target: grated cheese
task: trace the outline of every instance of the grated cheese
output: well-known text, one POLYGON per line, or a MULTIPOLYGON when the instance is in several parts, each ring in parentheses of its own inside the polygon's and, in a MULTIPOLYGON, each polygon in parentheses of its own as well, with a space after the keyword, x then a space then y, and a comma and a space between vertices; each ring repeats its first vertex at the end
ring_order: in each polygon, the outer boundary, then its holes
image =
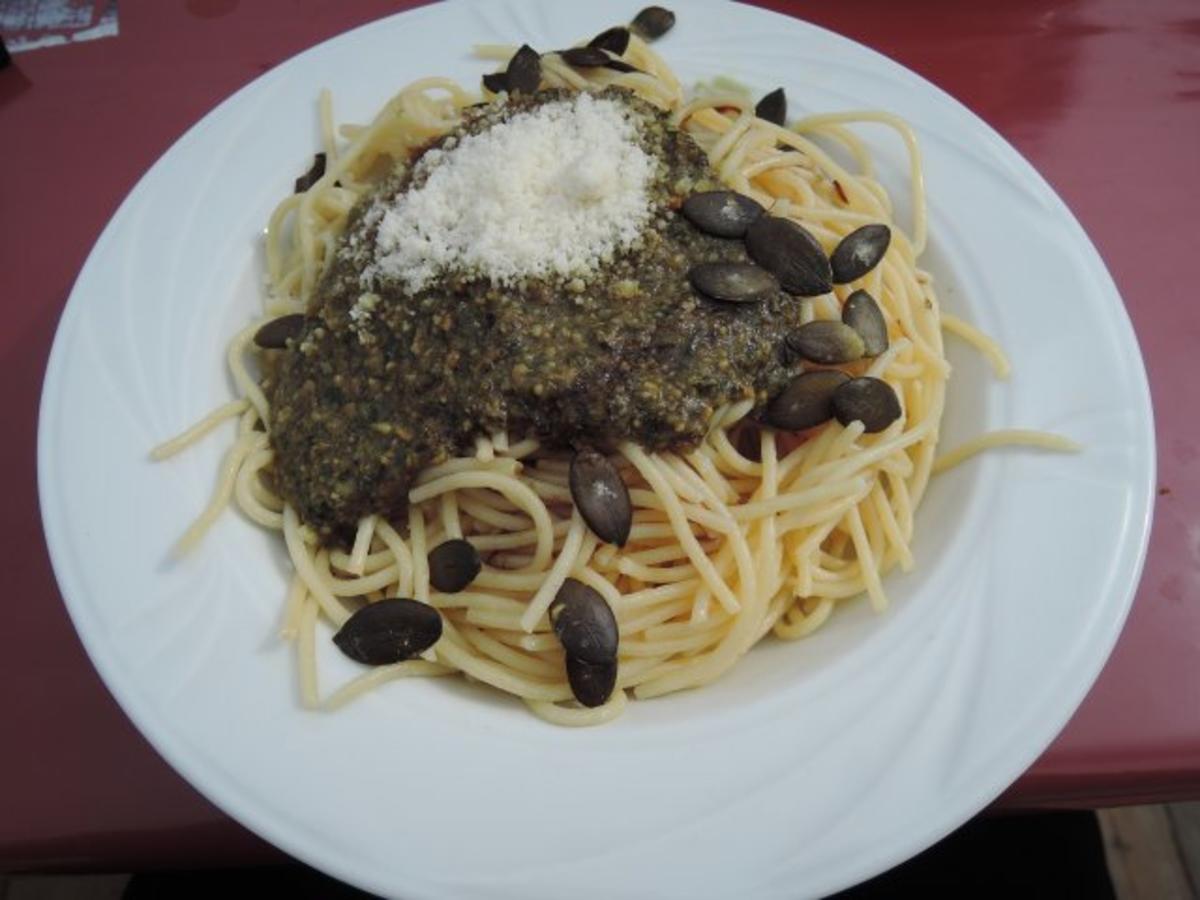
POLYGON ((355 332, 361 345, 367 345, 373 342, 374 338, 369 326, 372 314, 380 301, 380 297, 374 293, 368 292, 360 295, 349 311, 349 317, 351 321, 351 327, 355 332))
POLYGON ((371 213, 379 218, 374 262, 362 272, 363 287, 373 287, 382 279, 398 281, 411 292, 416 292, 446 271, 462 272, 505 285, 529 276, 584 276, 636 240, 651 216, 649 190, 657 162, 637 144, 637 128, 628 110, 619 102, 582 93, 570 99, 550 102, 425 154, 415 168, 414 187, 371 213))

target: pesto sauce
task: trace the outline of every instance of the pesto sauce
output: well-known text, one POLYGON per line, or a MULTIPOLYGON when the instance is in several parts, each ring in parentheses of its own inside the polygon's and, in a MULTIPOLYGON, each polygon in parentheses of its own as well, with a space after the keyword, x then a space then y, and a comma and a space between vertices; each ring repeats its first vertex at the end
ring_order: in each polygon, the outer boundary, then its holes
MULTIPOLYGON (((375 512, 393 518, 405 512, 410 485, 422 468, 473 450, 475 437, 506 429, 514 437, 533 435, 552 447, 611 447, 626 438, 654 451, 695 446, 718 405, 752 397, 761 406, 799 369, 786 360, 784 337, 802 324, 803 302, 781 291, 756 304, 723 304, 696 295, 688 283, 688 269, 701 262, 749 262, 742 241, 704 236, 676 212, 688 194, 722 187, 692 137, 669 126, 666 115, 621 89, 604 93, 625 103, 635 112, 642 149, 661 161, 652 188, 653 215, 634 247, 588 277, 527 280, 513 287, 498 287, 471 273, 449 273, 415 294, 384 284, 364 316, 360 274, 370 262, 378 222, 366 213, 375 197, 388 198, 411 187, 411 171, 386 181, 357 205, 339 242, 339 250, 321 282, 304 336, 268 362, 275 481, 283 497, 323 536, 348 541, 359 518, 375 512)), ((453 137, 479 132, 517 111, 567 96, 559 90, 472 108, 453 137)))

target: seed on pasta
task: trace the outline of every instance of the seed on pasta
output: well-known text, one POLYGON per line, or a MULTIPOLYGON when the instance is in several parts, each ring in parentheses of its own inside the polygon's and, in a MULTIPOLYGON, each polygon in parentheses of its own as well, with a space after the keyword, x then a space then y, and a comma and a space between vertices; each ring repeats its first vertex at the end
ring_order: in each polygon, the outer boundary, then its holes
POLYGON ((731 434, 731 440, 738 453, 745 458, 753 462, 761 462, 761 429, 749 419, 743 419, 731 434))
POLYGON ((483 86, 492 93, 497 94, 508 91, 508 80, 506 72, 497 72, 485 74, 482 79, 483 86))
POLYGON ((755 200, 738 192, 722 190, 702 192, 690 195, 682 204, 681 212, 697 229, 710 235, 727 238, 739 238, 744 236, 751 225, 765 214, 764 208, 755 200))
POLYGON ((606 30, 600 33, 589 42, 588 46, 604 50, 619 56, 623 55, 628 48, 630 37, 629 29, 621 26, 617 26, 606 30))
POLYGON ((865 348, 863 338, 852 328, 842 322, 830 320, 817 320, 804 325, 789 335, 786 339, 790 347, 804 359, 824 365, 836 365, 854 361, 863 357, 865 348))
POLYGON ((478 552, 470 542, 464 539, 452 539, 443 542, 433 549, 428 556, 429 575, 431 584, 436 590, 447 593, 453 593, 461 591, 471 583, 481 570, 481 561, 478 552))
POLYGON ((750 255, 757 263, 773 273, 786 292, 803 297, 816 296, 829 292, 832 288, 830 261, 816 238, 799 224, 786 219, 770 216, 763 216, 749 226, 746 236, 746 246, 750 255))
POLYGON ((887 350, 889 342, 886 321, 882 312, 872 295, 864 290, 856 290, 848 298, 842 310, 842 321, 854 329, 862 338, 864 346, 864 354, 868 356, 878 356, 887 350))
POLYGON ((855 421, 862 421, 866 433, 876 433, 884 430, 901 416, 902 412, 899 400, 893 388, 883 380, 868 376, 850 379, 833 394, 833 404, 835 415, 841 424, 848 425, 855 421))
POLYGON ((323 152, 319 152, 314 155, 314 160, 311 167, 306 173, 295 180, 294 187, 294 193, 304 193, 324 175, 326 168, 326 154, 323 152))
POLYGON ((537 91, 541 81, 541 66, 540 55, 526 44, 521 46, 511 59, 505 72, 507 89, 511 92, 519 92, 531 94, 537 91))
POLYGON ((747 303, 760 301, 779 290, 779 283, 771 273, 756 265, 745 263, 704 263, 693 267, 689 272, 689 280, 693 287, 703 295, 716 300, 732 303, 747 303))
POLYGON ((573 578, 567 578, 549 607, 550 621, 559 640, 568 655, 589 663, 602 663, 616 658, 619 641, 619 631, 613 611, 603 597, 594 589, 573 578))
POLYGON ((605 704, 611 696, 616 683, 618 665, 615 659, 609 660, 599 663, 591 663, 568 654, 566 658, 566 669, 569 683, 573 694, 580 704, 590 709, 605 704))
POLYGON ((618 470, 606 456, 594 450, 586 449, 577 452, 571 461, 568 480, 573 501, 585 523, 602 540, 620 547, 627 541, 632 523, 632 505, 628 490, 618 470))
POLYGON ((890 243, 890 228, 885 224, 869 224, 856 229, 841 240, 830 257, 834 283, 843 284, 853 281, 867 274, 882 260, 890 243))
POLYGON ((602 49, 589 46, 585 47, 576 47, 565 50, 559 52, 559 56, 570 66, 580 68, 586 68, 605 67, 610 60, 610 56, 602 49))
POLYGON ((286 347, 288 342, 299 338, 309 317, 301 313, 283 315, 266 323, 256 331, 253 340, 256 345, 264 349, 282 349, 286 347))
POLYGON ((614 58, 609 58, 604 65, 606 68, 623 73, 634 73, 642 71, 636 67, 620 59, 614 58))
POLYGON ((661 37, 671 29, 675 23, 675 14, 669 10, 659 6, 650 6, 641 10, 630 23, 630 29, 644 39, 651 42, 661 37))
POLYGON ((786 123, 787 105, 786 95, 784 89, 780 87, 765 95, 755 106, 755 114, 759 118, 777 125, 782 126, 786 123))
POLYGON ((411 599, 391 598, 368 604, 351 615, 334 636, 333 641, 345 655, 354 660, 369 665, 386 665, 412 658, 430 647, 440 639, 442 632, 442 620, 438 610, 428 605, 411 599))
POLYGON ((838 389, 850 380, 849 376, 839 370, 817 370, 802 374, 793 379, 780 394, 773 399, 767 408, 765 417, 768 424, 784 430, 798 431, 821 425, 834 417, 833 396, 838 389))

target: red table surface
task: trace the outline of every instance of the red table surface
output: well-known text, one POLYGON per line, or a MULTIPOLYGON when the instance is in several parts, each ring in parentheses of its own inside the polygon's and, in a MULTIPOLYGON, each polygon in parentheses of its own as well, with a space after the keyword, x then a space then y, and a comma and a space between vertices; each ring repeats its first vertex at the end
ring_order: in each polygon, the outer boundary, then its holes
MULTIPOLYGON (((141 175, 188 127, 236 89, 310 45, 415 3, 390 0, 120 0, 120 37, 22 53, 0 75, 0 305, 0 384, 5 385, 8 436, 0 444, 0 471, 5 473, 0 569, 9 583, 0 640, 0 868, 109 867, 239 863, 275 858, 275 851, 221 813, 172 771, 126 719, 96 675, 70 625, 50 567, 39 522, 35 480, 35 435, 40 388, 55 327, 77 273, 105 223, 141 175)), ((1125 632, 1097 684, 1061 736, 1000 801, 1001 806, 1094 805, 1200 797, 1200 423, 1196 415, 1194 360, 1200 352, 1200 306, 1192 265, 1200 254, 1200 9, 1193 0, 1012 0, 1006 3, 791 2, 767 0, 762 5, 820 24, 889 55, 959 98, 1010 140, 1052 182, 1096 242, 1122 293, 1146 357, 1158 421, 1160 493, 1145 574, 1125 632)))

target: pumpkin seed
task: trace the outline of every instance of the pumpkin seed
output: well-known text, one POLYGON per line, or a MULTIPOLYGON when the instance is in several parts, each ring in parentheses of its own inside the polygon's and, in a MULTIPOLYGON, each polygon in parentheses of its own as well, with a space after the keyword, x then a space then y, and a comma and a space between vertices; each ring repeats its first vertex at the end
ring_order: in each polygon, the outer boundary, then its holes
POLYGON ((787 431, 801 431, 827 422, 834 417, 833 397, 838 388, 850 380, 849 376, 839 370, 815 370, 796 376, 768 406, 765 417, 768 424, 787 431))
POLYGON ((842 310, 842 321, 854 329, 864 341, 864 355, 875 357, 887 351, 889 343, 886 320, 875 299, 866 290, 856 290, 848 298, 842 310))
POLYGON ((765 210, 758 202, 747 196, 733 191, 707 191, 690 195, 682 204, 681 212, 698 230, 714 236, 728 238, 739 238, 744 236, 751 225, 765 214, 765 210))
POLYGON ((829 320, 817 320, 804 325, 788 336, 787 340, 793 349, 803 358, 816 363, 827 365, 835 365, 850 362, 862 357, 864 353, 864 343, 862 337, 851 327, 841 322, 829 320))
POLYGON ((540 55, 526 44, 520 47, 509 63, 505 74, 509 92, 536 93, 541 81, 541 68, 540 55))
POLYGON ((787 103, 785 91, 782 86, 767 94, 756 104, 755 113, 758 118, 768 121, 780 126, 785 126, 787 111, 787 103))
POLYGON ((568 578, 558 591, 548 611, 552 626, 567 654, 589 663, 600 663, 617 658, 619 631, 612 609, 599 593, 576 579, 568 578))
POLYGON ((830 258, 834 283, 843 284, 860 278, 872 270, 882 259, 890 243, 890 229, 884 224, 870 224, 861 227, 850 233, 838 244, 830 258))
POLYGON ((601 706, 609 699, 615 687, 617 672, 617 661, 613 659, 600 663, 589 663, 568 654, 566 658, 566 668, 568 680, 573 694, 580 704, 589 708, 601 706))
POLYGON ((617 26, 606 30, 600 33, 589 42, 588 46, 598 48, 620 56, 626 52, 630 39, 630 32, 628 28, 621 26, 617 26))
POLYGON ((645 40, 653 41, 661 37, 669 31, 675 23, 675 14, 669 10, 659 6, 649 6, 640 11, 630 23, 630 30, 637 34, 645 40))
POLYGON ((754 462, 761 462, 761 429, 748 420, 744 420, 737 426, 732 443, 739 454, 745 458, 754 462))
POLYGON ((746 246, 751 257, 759 264, 775 275, 786 292, 799 296, 817 296, 832 290, 830 263, 818 241, 803 227, 789 220, 770 216, 763 216, 749 226, 746 235, 746 246))
POLYGON ((309 317, 301 313, 293 313, 276 318, 266 323, 257 330, 254 336, 254 343, 262 349, 282 349, 286 347, 288 342, 299 338, 309 317))
POLYGON ((569 472, 569 487, 576 507, 589 528, 602 540, 620 547, 626 543, 632 523, 632 506, 628 490, 617 469, 605 455, 586 448, 576 453, 571 462, 569 472))
POLYGON ((323 152, 319 152, 314 155, 314 161, 308 172, 296 179, 294 185, 294 193, 304 193, 324 175, 326 167, 326 154, 323 152))
POLYGON ((604 67, 611 59, 603 49, 588 46, 586 47, 576 47, 561 51, 557 54, 569 65, 578 68, 604 67))
POLYGON ((693 267, 689 272, 689 281, 695 289, 709 298, 730 303, 746 303, 760 301, 779 290, 779 283, 771 273, 761 267, 747 263, 704 263, 693 267))
POLYGON ((621 59, 611 58, 605 63, 605 67, 621 73, 636 73, 642 71, 621 59))
POLYGON ((442 635, 442 618, 435 608, 411 599, 393 598, 370 603, 352 614, 333 637, 333 641, 347 657, 368 665, 384 665, 402 661, 414 657, 436 643, 442 635))
POLYGON ((436 590, 447 593, 456 593, 467 587, 480 572, 482 565, 478 552, 469 541, 462 539, 451 539, 441 543, 428 554, 428 561, 430 582, 436 590))
POLYGON ((898 397, 892 387, 884 381, 870 376, 853 378, 838 388, 833 397, 834 412, 839 422, 846 426, 855 421, 861 421, 867 433, 875 433, 884 430, 901 416, 902 410, 898 397))
POLYGON ((483 75, 482 81, 483 86, 489 91, 495 94, 502 93, 508 91, 508 79, 505 72, 496 72, 483 75))

